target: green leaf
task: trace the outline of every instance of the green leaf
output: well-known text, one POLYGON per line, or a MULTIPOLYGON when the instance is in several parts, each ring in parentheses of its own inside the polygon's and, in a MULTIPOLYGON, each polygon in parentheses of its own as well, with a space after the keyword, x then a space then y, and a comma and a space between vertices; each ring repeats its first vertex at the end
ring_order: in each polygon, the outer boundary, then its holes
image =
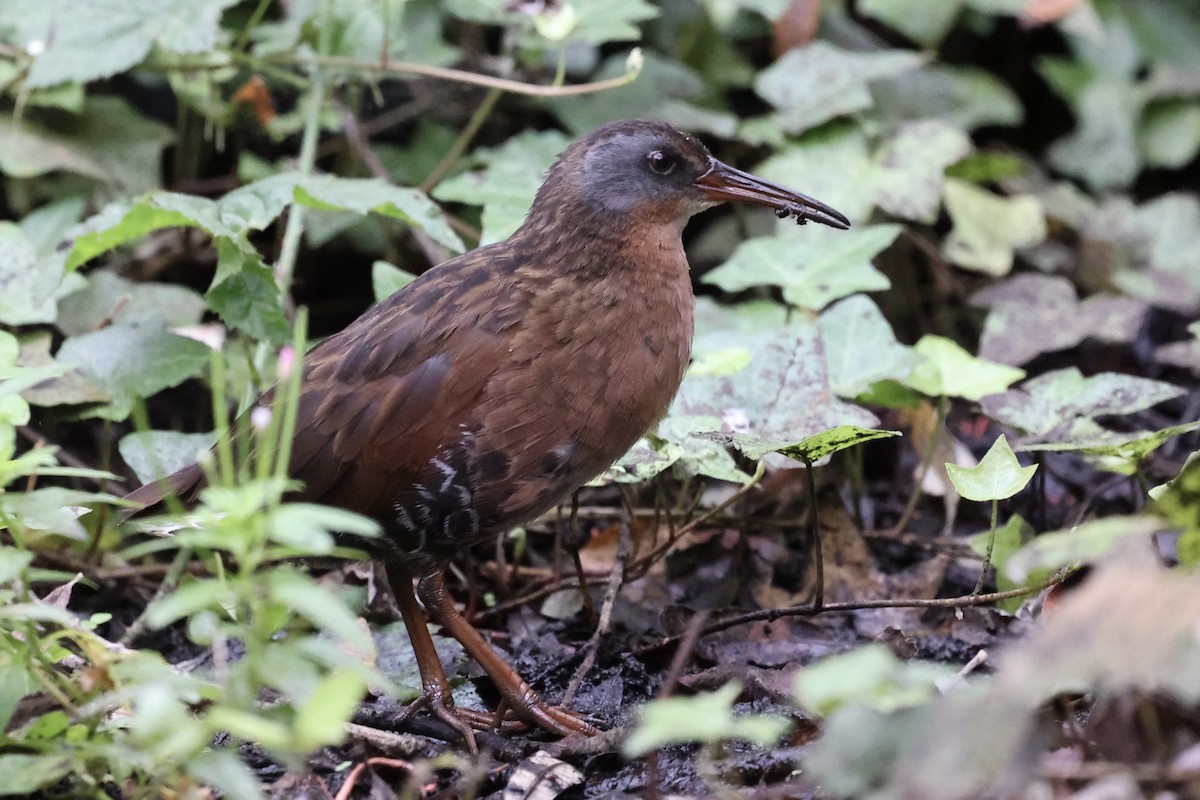
POLYGON ((81 232, 75 240, 67 260, 67 269, 73 269, 101 254, 153 231, 168 227, 197 226, 216 236, 224 236, 232 240, 238 239, 239 231, 225 224, 221 217, 217 204, 204 198, 176 193, 158 191, 149 193, 131 203, 110 205, 81 224, 81 232))
POLYGON ((77 769, 79 765, 75 763, 70 754, 42 755, 11 753, 0 755, 0 774, 5 778, 0 784, 0 796, 26 796, 34 794, 37 790, 50 787, 77 769))
POLYGON ((13 0, 21 9, 12 19, 18 20, 17 41, 27 42, 38 38, 44 42, 44 50, 34 59, 26 83, 31 88, 50 86, 68 81, 86 82, 111 76, 135 66, 145 59, 153 47, 180 54, 207 53, 217 45, 221 13, 238 0, 183 0, 167 3, 156 0, 124 0, 80 5, 69 0, 13 0))
POLYGON ((926 359, 915 368, 911 375, 902 381, 906 385, 931 397, 951 396, 977 401, 984 396, 1001 392, 1026 374, 1022 369, 1010 367, 974 357, 952 340, 940 336, 926 335, 914 347, 915 352, 926 359))
POLYGON ((877 166, 873 174, 874 202, 886 212, 903 218, 931 224, 936 221, 943 192, 945 169, 971 152, 971 142, 962 130, 937 120, 922 120, 901 125, 884 144, 876 159, 877 166))
POLYGON ((638 24, 658 17, 661 13, 654 5, 644 0, 572 0, 563 7, 572 8, 575 14, 575 20, 569 32, 569 40, 598 45, 610 42, 631 41, 640 41, 642 34, 638 24))
MULTIPOLYGON (((1034 533, 1032 527, 1019 515, 1015 514, 1002 526, 995 531, 991 560, 996 570, 997 591, 1004 591, 1019 587, 1010 579, 1005 571, 1008 560, 1027 542, 1033 539, 1034 533)), ((970 548, 981 557, 986 556, 991 532, 986 530, 971 537, 968 541, 970 548)), ((1015 597, 997 602, 998 607, 1010 613, 1015 613, 1028 598, 1024 597, 1015 597)))
POLYGON ((33 559, 33 553, 10 546, 0 546, 0 585, 6 585, 19 578, 23 570, 27 568, 33 559))
POLYGON ((1062 568, 1099 560, 1122 541, 1130 537, 1149 539, 1150 535, 1164 528, 1163 521, 1151 515, 1127 516, 1116 515, 1090 521, 1072 528, 1039 535, 1009 558, 1004 566, 1004 572, 1015 585, 1024 585, 1037 575, 1048 575, 1062 568))
POLYGON ((83 113, 60 127, 50 128, 29 120, 17 123, 0 116, 0 170, 15 177, 34 177, 61 170, 95 179, 124 194, 144 192, 158 186, 162 151, 174 139, 170 129, 141 115, 129 104, 117 97, 94 96, 88 98, 83 113))
POLYGON ((189 326, 199 323, 207 309, 204 299, 197 291, 185 286, 152 282, 136 282, 125 279, 110 269, 92 269, 86 273, 86 286, 60 300, 56 325, 66 336, 75 336, 98 330, 106 326, 157 313, 174 326, 189 326))
POLYGON ((970 468, 965 468, 950 462, 945 464, 950 479, 961 496, 969 500, 980 502, 1008 499, 1024 489, 1037 469, 1037 465, 1021 466, 1009 445, 1006 436, 1001 434, 977 466, 970 468))
POLYGON ((62 264, 40 259, 38 253, 21 228, 10 222, 0 222, 0 288, 0 323, 16 326, 53 321, 56 316, 56 298, 63 276, 62 264))
POLYGON ((365 651, 371 648, 370 636, 360 627, 356 618, 340 599, 308 577, 292 570, 274 569, 266 577, 266 589, 273 599, 286 605, 293 611, 309 620, 315 626, 334 635, 355 647, 365 651))
POLYGON ((200 455, 210 449, 217 439, 213 432, 192 434, 173 431, 137 431, 123 436, 117 447, 122 458, 144 485, 171 474, 177 470, 196 463, 200 455))
POLYGON ((1176 169, 1184 167, 1200 153, 1200 103, 1194 100, 1173 99, 1163 102, 1152 104, 1143 115, 1138 132, 1138 145, 1146 166, 1176 169))
POLYGON ((1053 143, 1047 153, 1050 164, 1064 173, 1082 179, 1095 193, 1128 186, 1138 174, 1140 162, 1135 123, 1141 111, 1142 99, 1128 78, 1117 76, 1102 76, 1088 82, 1073 103, 1078 122, 1073 132, 1053 143))
POLYGON ((86 505, 114 499, 106 493, 94 493, 60 487, 46 487, 29 492, 16 492, 0 495, 0 507, 7 513, 20 518, 22 525, 30 529, 56 534, 77 541, 89 541, 89 532, 77 521, 87 510, 86 505))
POLYGON ((197 755, 188 762, 188 770, 205 784, 210 784, 231 800, 261 800, 262 794, 259 780, 255 773, 233 752, 226 750, 209 749, 197 755))
POLYGON ((600 477, 601 483, 638 483, 648 480, 665 471, 678 461, 686 452, 682 447, 674 443, 646 437, 638 442, 600 477))
POLYGON ((416 276, 385 261, 377 260, 372 265, 372 288, 375 302, 379 302, 403 288, 415 280, 416 276))
POLYGON ((1118 214, 1116 219, 1101 220, 1111 226, 1119 226, 1123 236, 1117 240, 1129 248, 1127 257, 1119 262, 1112 281, 1126 293, 1150 303, 1177 310, 1186 315, 1194 315, 1200 304, 1200 270, 1195 269, 1200 260, 1200 201, 1194 193, 1175 192, 1163 195, 1139 207, 1130 215, 1118 214))
POLYGON ((112 399, 109 403, 87 410, 84 415, 116 420, 125 420, 138 400, 202 374, 209 362, 210 355, 207 347, 199 342, 171 334, 160 316, 145 316, 126 321, 95 332, 68 338, 57 353, 59 363, 74 367, 102 388, 112 399))
POLYGON ((984 398, 982 404, 983 410, 994 419, 1039 437, 1069 426, 1078 419, 1112 415, 1128 415, 1150 408, 1160 403, 1184 395, 1186 390, 1172 384, 1118 373, 1102 373, 1086 378, 1074 366, 1045 373, 1024 383, 1020 387, 984 398))
POLYGON ((1063 277, 1023 273, 979 291, 971 299, 972 304, 992 308, 985 322, 980 344, 980 356, 1011 365, 1021 365, 1041 354, 1071 348, 1090 336, 1105 341, 1125 343, 1133 340, 1140 329, 1148 309, 1144 303, 1130 298, 1108 295, 1094 295, 1081 302, 1077 299, 1073 285, 1063 277))
POLYGON ((886 713, 926 703, 938 693, 938 682, 950 679, 954 672, 953 667, 917 661, 901 661, 883 645, 871 644, 820 661, 799 671, 795 680, 795 695, 801 705, 825 717, 846 705, 860 705, 886 713))
POLYGON ((211 307, 228 326, 242 330, 257 340, 280 344, 289 343, 292 338, 292 329, 283 309, 281 291, 271 270, 254 254, 249 255, 225 238, 216 241, 218 256, 218 272, 213 284, 205 296, 211 307))
POLYGON ((307 178, 296 187, 296 202, 315 208, 348 210, 361 214, 373 212, 400 220, 419 228, 437 242, 455 252, 463 252, 463 243, 453 231, 437 206, 422 192, 415 188, 395 186, 378 179, 364 179, 344 178, 331 175, 315 175, 307 178))
POLYGON ((1180 529, 1180 537, 1177 544, 1180 560, 1185 564, 1193 566, 1200 562, 1200 456, 1194 453, 1187 459, 1177 478, 1151 492, 1156 501, 1156 511, 1169 522, 1180 529))
MULTIPOLYGON (((791 185, 829 204, 857 223, 867 218, 873 205, 871 193, 862 191, 859 187, 871 185, 876 164, 869 155, 867 138, 858 125, 843 121, 828 124, 801 137, 798 142, 785 144, 779 153, 757 165, 753 170, 758 175, 785 185, 791 185)), ((749 136, 744 125, 740 136, 745 139, 749 136)))
POLYGON ((857 9, 862 14, 876 19, 921 45, 930 46, 937 44, 952 26, 962 7, 962 0, 925 0, 919 4, 902 3, 895 0, 861 0, 857 9))
MULTIPOLYGON (((933 63, 893 78, 877 81, 872 88, 877 112, 889 120, 937 119, 962 130, 970 131, 985 125, 1018 125, 1024 117, 1021 101, 1011 89, 990 71, 977 67, 933 63)), ((907 12, 915 7, 905 4, 895 4, 893 0, 887 0, 907 12)))
POLYGON ((323 678, 300 708, 294 723, 300 751, 311 751, 320 747, 336 745, 343 741, 347 734, 346 725, 366 690, 366 684, 361 675, 350 669, 336 669, 323 678))
POLYGON ((954 226, 944 245, 944 251, 947 258, 962 267, 996 276, 1007 274, 1013 266, 1014 251, 1037 244, 1047 236, 1046 222, 1040 204, 1031 196, 1002 197, 957 179, 947 179, 945 183, 945 204, 954 226))
POLYGON ((868 87, 871 81, 896 75, 916 68, 924 60, 919 54, 898 50, 890 50, 863 53, 844 50, 822 40, 817 40, 805 46, 790 50, 757 77, 753 86, 758 94, 778 109, 778 122, 788 133, 800 133, 836 117, 870 108, 872 101, 868 87))
MULTIPOLYGON (((560 118, 571 132, 581 135, 606 122, 632 118, 651 118, 668 122, 686 130, 729 137, 736 133, 737 118, 731 113, 693 106, 687 101, 705 96, 707 87, 704 79, 690 67, 649 50, 645 54, 641 71, 633 82, 608 91, 575 97, 549 98, 542 101, 547 108, 560 118)), ((609 57, 592 77, 597 80, 621 77, 628 72, 628 56, 622 54, 609 57)))
POLYGON ((1117 433, 1100 428, 1094 425, 1078 425, 1061 440, 1053 442, 1042 442, 1022 445, 1022 451, 1076 451, 1095 458, 1098 466, 1102 469, 1119 474, 1133 475, 1147 457, 1168 440, 1200 429, 1200 421, 1168 427, 1153 431, 1126 433, 1117 433))
POLYGON ((690 445, 663 432, 680 433, 674 426, 686 419, 688 427, 681 432, 689 435, 694 433, 759 437, 775 446, 791 444, 840 426, 874 427, 878 420, 864 409, 836 399, 829 388, 824 357, 815 323, 804 323, 746 338, 753 357, 746 368, 730 376, 687 376, 667 418, 659 425, 659 436, 675 441, 685 448, 690 445))
POLYGON ((153 628, 162 628, 178 620, 208 609, 221 609, 227 607, 233 599, 233 591, 218 579, 199 579, 189 583, 183 583, 173 591, 151 603, 146 612, 146 620, 153 628))
POLYGON ((300 503, 288 503, 275 510, 270 517, 269 528, 272 540, 313 555, 323 555, 331 553, 335 544, 333 533, 344 533, 366 538, 378 537, 382 532, 377 522, 348 511, 332 507, 300 503))
POLYGON ((819 309, 831 302, 856 292, 887 289, 891 287, 886 277, 872 266, 871 260, 894 241, 901 231, 898 225, 873 225, 844 231, 832 231, 786 226, 773 236, 755 238, 739 245, 727 262, 704 275, 702 281, 733 293, 756 286, 771 285, 782 287, 786 302, 805 308, 819 309))
POLYGON ((545 172, 570 141, 561 132, 527 132, 512 138, 497 148, 485 148, 475 151, 472 158, 485 169, 460 174, 441 183, 432 193, 439 200, 484 205, 482 244, 502 240, 518 228, 531 205, 545 172))
POLYGON ((851 425, 842 425, 796 441, 784 438, 742 433, 702 432, 693 435, 735 447, 750 459, 759 460, 768 453, 776 452, 798 461, 815 464, 837 452, 869 441, 903 435, 896 431, 863 428, 851 425))
POLYGON ((913 350, 897 341, 891 327, 876 304, 866 295, 857 294, 837 302, 825 310, 817 320, 824 349, 831 389, 840 397, 856 397, 883 379, 902 379, 910 375, 921 359, 913 350))
POLYGON ((768 715, 735 715, 731 707, 741 691, 741 686, 734 681, 715 691, 688 697, 673 697, 651 701, 640 709, 637 727, 623 742, 622 751, 626 758, 637 758, 667 745, 694 742, 706 744, 730 740, 750 741, 764 748, 774 744, 792 725, 787 719, 768 715))

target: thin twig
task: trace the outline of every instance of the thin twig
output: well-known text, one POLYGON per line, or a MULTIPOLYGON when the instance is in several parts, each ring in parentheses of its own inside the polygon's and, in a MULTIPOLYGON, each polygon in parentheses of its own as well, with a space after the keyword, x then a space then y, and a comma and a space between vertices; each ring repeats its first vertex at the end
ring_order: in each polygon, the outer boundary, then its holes
MULTIPOLYGON (((816 610, 811 605, 795 606, 779 609, 766 609, 741 614, 721 620, 705 628, 701 635, 708 635, 741 625, 762 621, 770 622, 787 617, 806 617, 824 613, 886 608, 960 608, 984 605, 1017 597, 1032 595, 1060 583, 1073 572, 1073 568, 1064 568, 1046 581, 1038 585, 1021 587, 1006 591, 975 595, 967 595, 951 598, 910 598, 829 603, 816 610)), ((680 641, 682 636, 670 636, 638 649, 634 654, 640 656, 655 652, 680 641)))

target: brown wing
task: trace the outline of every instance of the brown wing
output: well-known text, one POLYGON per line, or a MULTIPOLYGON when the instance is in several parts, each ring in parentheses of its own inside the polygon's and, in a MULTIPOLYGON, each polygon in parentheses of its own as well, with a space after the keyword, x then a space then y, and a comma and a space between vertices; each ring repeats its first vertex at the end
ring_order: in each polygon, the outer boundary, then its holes
POLYGON ((306 357, 290 473, 305 484, 302 498, 346 508, 383 520, 394 517, 400 507, 422 503, 422 497, 445 484, 448 471, 455 469, 465 481, 471 434, 478 428, 479 399, 495 369, 505 360, 512 328, 519 323, 519 288, 508 278, 515 266, 515 257, 503 243, 468 253, 439 266, 363 315, 346 329, 317 346, 306 357))

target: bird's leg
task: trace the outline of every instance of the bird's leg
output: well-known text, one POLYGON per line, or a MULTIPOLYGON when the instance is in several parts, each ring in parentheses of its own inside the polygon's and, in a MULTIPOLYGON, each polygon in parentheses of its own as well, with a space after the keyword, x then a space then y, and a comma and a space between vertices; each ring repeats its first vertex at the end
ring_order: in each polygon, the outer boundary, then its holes
POLYGON ((422 694, 408 706, 400 720, 405 719, 422 707, 426 707, 460 734, 472 753, 478 752, 472 727, 482 729, 492 727, 492 717, 456 708, 448 681, 413 588, 413 575, 401 564, 392 560, 387 566, 388 579, 410 639, 417 662, 422 682, 422 694))
POLYGON ((438 570, 419 579, 417 591, 426 608, 449 633, 462 644, 467 653, 479 664, 493 681, 501 695, 501 710, 506 708, 523 721, 562 736, 578 733, 593 735, 599 733, 598 729, 568 710, 548 705, 457 610, 447 590, 443 573, 438 570))

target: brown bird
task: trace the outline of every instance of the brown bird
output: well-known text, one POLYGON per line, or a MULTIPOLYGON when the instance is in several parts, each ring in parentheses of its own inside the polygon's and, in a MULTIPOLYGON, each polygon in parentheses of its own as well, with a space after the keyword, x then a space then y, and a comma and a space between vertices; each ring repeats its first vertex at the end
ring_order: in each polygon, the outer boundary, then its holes
MULTIPOLYGON (((444 582, 444 567, 456 551, 494 537, 551 509, 627 451, 668 408, 689 363, 694 300, 681 233, 691 215, 728 200, 775 208, 777 214, 848 229, 845 216, 811 198, 724 165, 693 137, 657 121, 626 121, 603 125, 567 148, 548 172, 523 225, 507 239, 450 259, 372 308, 305 356, 290 475, 304 483, 298 498, 345 508, 376 519, 385 529, 386 546, 380 552, 416 653, 424 691, 418 702, 454 727, 473 746, 472 727, 497 726, 507 710, 519 720, 560 734, 597 732, 577 714, 545 703, 457 610, 444 582), (416 596, 435 621, 459 641, 495 683, 503 701, 495 716, 456 708, 416 596)), ((129 498, 149 506, 166 492, 192 494, 204 477, 195 465, 133 493, 129 498)))

